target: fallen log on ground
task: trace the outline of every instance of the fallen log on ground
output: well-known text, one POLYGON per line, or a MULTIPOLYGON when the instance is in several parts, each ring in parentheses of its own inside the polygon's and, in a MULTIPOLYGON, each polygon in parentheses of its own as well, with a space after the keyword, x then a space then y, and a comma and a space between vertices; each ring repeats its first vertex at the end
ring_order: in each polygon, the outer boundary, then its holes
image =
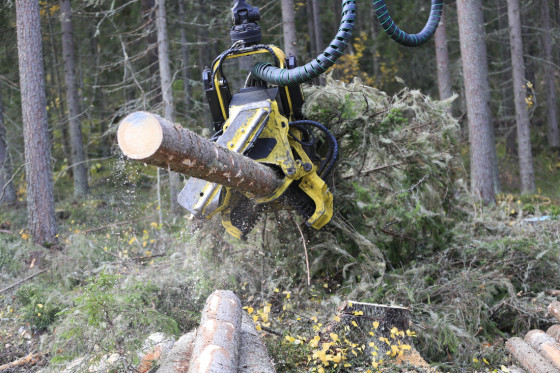
POLYGON ((560 371, 550 363, 534 349, 528 344, 518 337, 510 338, 506 343, 506 346, 508 350, 523 367, 530 373, 560 373, 560 371))
POLYGON ((242 310, 240 302, 236 295, 228 291, 216 291, 208 298, 202 314, 200 327, 196 331, 183 336, 175 345, 167 357, 162 363, 156 373, 275 373, 275 369, 269 357, 265 346, 256 330, 252 319, 242 310))
POLYGON ((6 364, 0 365, 0 372, 6 371, 25 366, 35 365, 41 362, 46 354, 45 352, 40 352, 36 353, 30 353, 24 357, 18 359, 12 362, 6 364))
POLYGON ((553 365, 558 369, 560 369, 560 345, 556 342, 554 338, 544 332, 540 330, 533 330, 525 335, 525 341, 540 354, 544 357, 553 365))
POLYGON ((547 334, 554 338, 556 341, 556 342, 560 343, 560 324, 558 325, 554 325, 550 327, 547 331, 547 334))

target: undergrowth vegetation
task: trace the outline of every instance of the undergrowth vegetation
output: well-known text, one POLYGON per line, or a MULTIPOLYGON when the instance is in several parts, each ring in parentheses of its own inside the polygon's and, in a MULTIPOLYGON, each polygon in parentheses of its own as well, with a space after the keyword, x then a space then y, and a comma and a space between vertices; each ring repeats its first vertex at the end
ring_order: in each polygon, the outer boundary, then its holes
MULTIPOLYGON (((0 355, 0 365, 32 351, 48 351, 49 364, 43 372, 61 372, 74 358, 87 357, 88 363, 77 366, 74 371, 86 371, 91 364, 106 364, 110 356, 118 354, 113 370, 128 372, 138 365, 141 343, 151 332, 164 332, 175 338, 197 326, 205 298, 216 288, 235 290, 262 333, 278 372, 313 372, 422 371, 397 359, 401 353, 414 346, 427 361, 442 371, 498 371, 510 363, 502 345, 505 339, 536 327, 545 329, 551 322, 545 309, 553 298, 546 291, 560 288, 560 232, 558 200, 543 181, 540 194, 532 196, 500 195, 495 206, 483 206, 466 192, 466 173, 462 166, 458 122, 447 114, 447 103, 434 102, 417 92, 404 89, 393 97, 357 82, 347 84, 329 80, 326 88, 311 87, 306 93, 306 116, 326 124, 340 141, 343 154, 329 183, 334 194, 336 211, 333 221, 319 232, 308 229, 292 211, 267 212, 245 242, 227 236, 217 220, 197 223, 188 216, 170 214, 166 196, 161 207, 156 198, 154 169, 115 158, 98 165, 92 175, 92 193, 85 201, 74 201, 65 190, 57 193, 60 250, 32 246, 25 225, 25 206, 19 205, 3 207, 0 214, 0 233, 0 290, 21 280, 20 284, 0 295, 0 339, 5 348, 0 355), (366 339, 355 336, 351 319, 344 328, 331 329, 338 321, 335 310, 346 300, 404 306, 410 309, 411 324, 409 330, 396 330, 387 342, 378 339, 375 323, 366 329, 366 339), (387 344, 388 352, 376 353, 381 344, 387 344), (29 280, 25 277, 42 270, 47 270, 29 280)), ((537 163, 556 166, 552 159, 537 163)), ((63 175, 59 185, 71 185, 63 175)))

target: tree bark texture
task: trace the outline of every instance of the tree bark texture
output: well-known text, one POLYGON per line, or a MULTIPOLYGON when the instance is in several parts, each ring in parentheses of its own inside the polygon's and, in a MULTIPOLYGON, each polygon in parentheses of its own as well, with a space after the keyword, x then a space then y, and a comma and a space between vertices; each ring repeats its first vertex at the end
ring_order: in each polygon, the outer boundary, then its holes
POLYGON ((463 69, 463 75, 469 124, 470 155, 471 165, 471 185, 473 194, 480 198, 487 203, 495 202, 495 195, 493 153, 495 153, 495 145, 489 140, 492 138, 491 131, 493 131, 490 107, 490 93, 488 80, 487 50, 484 38, 484 24, 481 0, 457 0, 457 6, 460 36, 461 53, 463 69))
POLYGON ((560 370, 560 345, 556 342, 554 338, 547 334, 543 331, 539 330, 532 330, 526 334, 524 340, 534 349, 538 352, 554 366, 560 370))
POLYGON ((541 9, 542 26, 543 30, 542 35, 545 58, 544 65, 544 76, 546 94, 547 110, 548 146, 555 149, 560 147, 560 140, 558 124, 558 111, 557 107, 553 65, 554 63, 554 58, 552 50, 553 41, 551 35, 550 10, 550 5, 549 0, 542 0, 541 9))
POLYGON ((510 44, 512 63, 512 68, 514 91, 514 99, 516 115, 519 163, 522 193, 532 193, 535 189, 535 185, 530 134, 530 125, 526 99, 527 95, 523 49, 519 0, 507 0, 508 6, 508 13, 510 44))
POLYGON ((447 42, 447 31, 445 22, 446 18, 444 13, 435 34, 435 38, 437 69, 438 83, 440 100, 444 100, 450 98, 453 94, 452 90, 451 75, 449 65, 449 58, 447 42))
POLYGON ((556 341, 556 342, 560 343, 560 324, 558 325, 554 325, 550 327, 547 331, 547 334, 554 338, 556 341))
POLYGON ((180 30, 181 53, 182 61, 183 89, 185 97, 185 106, 188 113, 191 101, 190 86, 189 61, 189 52, 187 34, 187 30, 185 24, 184 25, 186 15, 185 10, 185 0, 178 0, 179 8, 180 30))
POLYGON ((506 348, 516 359, 523 367, 531 373, 559 373, 560 371, 551 364, 528 344, 518 337, 514 337, 509 339, 506 343, 506 348))
POLYGON ((145 112, 137 112, 129 115, 122 120, 118 130, 118 139, 119 145, 124 154, 130 158, 156 166, 230 187, 242 192, 250 193, 257 197, 266 197, 272 195, 281 182, 276 172, 270 168, 220 146, 213 142, 156 115, 145 112))
POLYGON ((16 201, 16 193, 13 182, 9 180, 12 176, 12 169, 9 157, 6 139, 6 131, 4 121, 4 113, 2 97, 0 91, 0 204, 5 203, 12 203, 16 201))
POLYGON ((47 244, 55 242, 57 231, 55 216, 52 177, 50 159, 51 153, 47 125, 47 117, 44 81, 44 74, 39 6, 39 2, 35 0, 16 0, 17 31, 19 68, 24 135, 26 167, 28 226, 34 242, 38 244, 47 244))
MULTIPOLYGON (((168 121, 175 122, 175 117, 172 90, 172 79, 170 70, 169 55, 169 43, 167 34, 166 9, 165 0, 156 0, 156 22, 158 46, 158 53, 160 80, 164 112, 164 116, 168 121)), ((179 206, 177 201, 177 197, 179 192, 180 178, 178 174, 170 171, 169 174, 170 196, 170 208, 173 213, 179 211, 179 206)))
POLYGON ((284 43, 284 51, 287 56, 293 55, 294 56, 298 56, 297 43, 294 2, 292 0, 282 0, 281 4, 282 10, 283 31, 284 43))
POLYGON ((81 117, 78 89, 78 85, 76 79, 76 62, 75 49, 73 37, 72 12, 70 0, 60 0, 62 35, 62 45, 65 75, 66 91, 66 99, 68 107, 68 120, 70 137, 71 153, 71 161, 73 165, 74 197, 84 197, 88 192, 88 175, 84 145, 82 137, 82 133, 80 115, 81 117))

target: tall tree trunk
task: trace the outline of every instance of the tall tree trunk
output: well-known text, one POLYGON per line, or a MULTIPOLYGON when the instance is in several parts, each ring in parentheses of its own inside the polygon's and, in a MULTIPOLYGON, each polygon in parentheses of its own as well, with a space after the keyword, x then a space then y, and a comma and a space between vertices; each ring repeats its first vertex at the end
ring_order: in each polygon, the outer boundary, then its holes
POLYGON ((457 4, 463 73, 469 124, 470 154, 471 164, 471 184, 473 194, 479 197, 487 203, 495 202, 494 176, 494 169, 492 151, 494 144, 490 144, 491 132, 490 92, 488 82, 487 50, 484 38, 483 17, 481 0, 457 0, 457 4))
POLYGON ((6 143, 6 132, 4 122, 4 115, 2 97, 0 91, 0 204, 5 203, 12 203, 16 201, 16 193, 13 182, 10 180, 12 176, 12 170, 6 143))
MULTIPOLYGON (((156 0, 156 22, 158 47, 159 70, 164 113, 164 117, 171 122, 175 122, 175 116, 173 103, 172 86, 172 80, 169 61, 169 44, 166 25, 166 13, 165 0, 156 0)), ((177 200, 178 192, 180 181, 179 174, 169 170, 171 212, 178 212, 179 208, 177 200)))
POLYGON ((60 0, 62 32, 62 47, 65 72, 66 96, 68 107, 68 118, 70 137, 71 152, 72 156, 71 160, 73 165, 74 193, 74 197, 84 197, 88 192, 88 179, 86 163, 86 158, 82 136, 81 122, 80 117, 81 116, 78 92, 78 86, 76 80, 76 60, 73 37, 72 14, 71 4, 70 0, 60 0))
POLYGON ((560 141, 558 123, 558 113, 556 103, 556 94, 554 80, 554 72, 553 68, 554 58, 552 52, 552 42, 551 32, 549 0, 542 0, 541 9, 541 13, 543 30, 542 34, 545 57, 544 67, 547 105, 548 143, 551 148, 555 149, 560 147, 560 141))
POLYGON ((518 151, 522 193, 532 193, 535 189, 535 185, 530 134, 530 125, 526 99, 527 95, 522 39, 519 0, 508 0, 508 12, 510 43, 514 91, 514 98, 516 115, 518 146, 518 151))
POLYGON ((295 13, 293 0, 281 0, 282 14, 283 29, 284 45, 284 50, 287 56, 291 55, 296 56, 298 55, 297 46, 296 26, 295 21, 295 13))
POLYGON ((154 10, 155 4, 155 0, 141 0, 142 15, 147 29, 147 36, 145 40, 147 49, 147 58, 149 66, 150 76, 155 77, 158 70, 158 59, 157 42, 158 42, 156 33, 154 31, 155 12, 154 10))
MULTIPOLYGON (((52 107, 56 108, 57 115, 57 119, 60 123, 65 116, 65 102, 61 99, 55 99, 64 97, 62 80, 60 76, 59 65, 59 54, 57 46, 55 42, 55 34, 53 22, 53 16, 50 11, 46 18, 50 36, 47 39, 49 40, 50 54, 51 61, 46 61, 47 71, 47 77, 50 77, 50 82, 56 87, 56 98, 53 94, 49 99, 49 101, 52 107)), ((70 142, 70 137, 68 127, 63 123, 61 126, 61 140, 63 152, 66 159, 69 163, 72 157, 70 142)), ((51 2, 49 1, 47 6, 52 7, 56 5, 56 1, 51 2)), ((67 172, 73 177, 73 170, 71 167, 67 172)), ((53 113, 49 113, 53 118, 53 113)), ((46 54, 48 59, 49 54, 46 54)))
POLYGON ((182 62, 183 87, 183 91, 185 96, 185 107, 188 113, 190 106, 191 97, 190 90, 189 58, 189 52, 188 45, 187 32, 185 24, 185 0, 178 0, 179 5, 180 31, 181 52, 182 62))
POLYGON ((310 40, 310 51, 309 51, 311 56, 314 57, 317 55, 317 51, 316 40, 314 31, 315 25, 314 27, 313 11, 313 7, 312 0, 306 0, 306 14, 308 30, 310 40))
POLYGON ((47 245, 54 243, 56 239, 57 229, 54 210, 54 203, 52 177, 50 158, 50 144, 48 132, 42 49, 39 6, 39 2, 35 0, 16 0, 17 37, 20 81, 24 134, 26 169, 28 225, 34 243, 47 245))
POLYGON ((315 55, 317 55, 322 52, 322 51, 325 46, 323 42, 323 37, 321 24, 320 11, 319 0, 312 0, 313 22, 314 26, 314 30, 315 42, 316 48, 315 55))
MULTIPOLYGON (((512 79, 509 64, 510 57, 509 44, 500 40, 500 59, 499 68, 501 72, 500 77, 501 82, 500 86, 501 102, 498 112, 498 117, 502 119, 502 126, 505 127, 506 139, 506 154, 513 157, 517 155, 517 149, 516 144, 517 136, 513 110, 511 105, 512 99, 511 91, 512 91, 511 85, 512 79)), ((508 30, 508 24, 507 5, 504 0, 500 0, 497 5, 498 15, 498 24, 500 30, 508 30)))
POLYGON ((452 90, 451 75, 449 65, 449 57, 447 43, 446 17, 443 14, 440 23, 440 24, 435 34, 436 57, 437 65, 439 95, 441 101, 449 98, 453 95, 452 90))
MULTIPOLYGON (((202 72, 207 66, 210 67, 211 60, 210 59, 210 49, 208 46, 209 42, 208 33, 204 32, 198 32, 198 43, 200 47, 199 50, 199 55, 200 75, 202 75, 202 72)), ((199 12, 204 23, 208 22, 207 21, 207 7, 204 0, 199 0, 199 12)))

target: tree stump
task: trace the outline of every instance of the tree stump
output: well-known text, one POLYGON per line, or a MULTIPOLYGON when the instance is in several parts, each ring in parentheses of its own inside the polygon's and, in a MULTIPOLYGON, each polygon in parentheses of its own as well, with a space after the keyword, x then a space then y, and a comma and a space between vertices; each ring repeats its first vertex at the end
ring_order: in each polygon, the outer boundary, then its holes
POLYGON ((426 369, 430 367, 412 346, 412 338, 415 334, 409 330, 410 320, 410 311, 406 308, 350 301, 346 301, 338 308, 334 323, 330 323, 321 335, 321 340, 340 340, 342 348, 348 347, 347 354, 354 354, 353 359, 366 362, 374 366, 382 360, 386 361, 394 358, 399 362, 406 362, 426 369))

